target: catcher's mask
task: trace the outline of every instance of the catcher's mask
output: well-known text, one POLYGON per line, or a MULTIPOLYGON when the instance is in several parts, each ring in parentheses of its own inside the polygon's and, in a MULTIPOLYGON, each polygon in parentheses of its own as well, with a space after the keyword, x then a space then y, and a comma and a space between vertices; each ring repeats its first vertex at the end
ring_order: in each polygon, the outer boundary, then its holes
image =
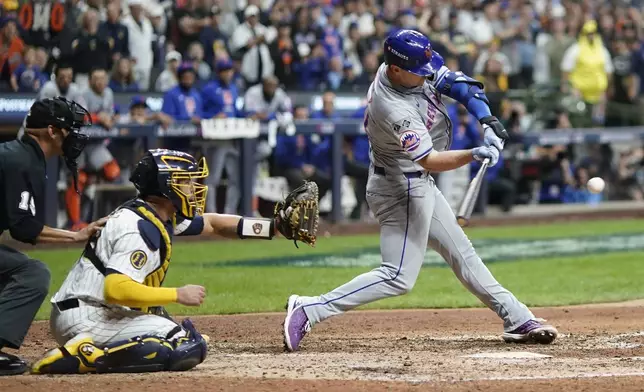
POLYGON ((82 127, 91 125, 90 114, 84 107, 74 101, 70 101, 60 96, 52 99, 48 98, 35 102, 30 109, 26 119, 25 127, 29 129, 39 129, 46 128, 50 126, 57 129, 68 131, 68 135, 64 138, 62 146, 62 155, 68 168, 72 174, 76 191, 78 192, 78 169, 77 160, 88 142, 89 136, 81 133, 82 127))
POLYGON ((190 219, 204 212, 207 190, 207 186, 201 183, 209 174, 207 164, 203 158, 198 161, 189 154, 178 151, 162 149, 154 149, 148 151, 135 167, 130 180, 138 190, 140 197, 153 196, 165 197, 171 201, 180 216, 190 219))

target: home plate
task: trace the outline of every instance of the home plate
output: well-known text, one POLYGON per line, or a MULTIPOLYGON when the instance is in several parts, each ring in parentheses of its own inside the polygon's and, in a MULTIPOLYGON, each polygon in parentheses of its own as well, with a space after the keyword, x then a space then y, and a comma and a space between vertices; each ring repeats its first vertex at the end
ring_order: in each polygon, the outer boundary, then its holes
POLYGON ((480 353, 462 356, 460 357, 469 358, 475 358, 498 359, 537 359, 552 358, 552 356, 543 354, 528 352, 491 352, 487 353, 480 353))

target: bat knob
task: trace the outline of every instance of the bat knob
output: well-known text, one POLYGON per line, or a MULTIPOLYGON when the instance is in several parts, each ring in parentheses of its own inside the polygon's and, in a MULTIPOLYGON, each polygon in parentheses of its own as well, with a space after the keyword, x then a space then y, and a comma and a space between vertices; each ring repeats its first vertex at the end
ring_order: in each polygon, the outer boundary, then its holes
POLYGON ((463 217, 459 217, 458 216, 457 221, 460 227, 466 227, 468 225, 469 221, 469 220, 463 217))

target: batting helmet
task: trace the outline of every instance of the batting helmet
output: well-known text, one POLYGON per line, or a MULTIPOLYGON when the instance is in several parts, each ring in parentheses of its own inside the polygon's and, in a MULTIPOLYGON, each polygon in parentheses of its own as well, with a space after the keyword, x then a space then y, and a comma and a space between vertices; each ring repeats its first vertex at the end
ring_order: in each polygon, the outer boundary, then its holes
POLYGON ((197 215, 201 215, 204 211, 207 187, 201 183, 209 174, 207 164, 203 158, 199 161, 189 154, 179 151, 160 149, 154 149, 148 151, 137 164, 129 180, 137 187, 140 197, 153 196, 163 197, 169 199, 175 207, 178 215, 190 219, 197 215))
POLYGON ((421 76, 432 76, 444 63, 443 58, 437 53, 432 50, 431 43, 427 37, 420 33, 413 30, 404 29, 396 32, 387 37, 384 43, 384 60, 387 65, 395 65, 408 72, 421 76))

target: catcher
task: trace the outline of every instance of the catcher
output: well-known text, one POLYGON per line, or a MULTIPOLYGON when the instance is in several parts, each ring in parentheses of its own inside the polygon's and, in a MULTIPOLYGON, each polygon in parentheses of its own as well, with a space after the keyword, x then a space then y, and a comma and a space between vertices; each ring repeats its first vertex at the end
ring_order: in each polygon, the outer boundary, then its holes
POLYGON ((204 286, 188 285, 178 288, 163 288, 162 284, 170 267, 172 251, 172 235, 217 235, 231 238, 271 240, 278 231, 286 238, 315 245, 318 220, 318 190, 315 182, 307 182, 289 194, 285 201, 276 204, 274 219, 253 218, 209 213, 202 215, 207 189, 202 183, 209 173, 204 160, 197 162, 191 155, 177 151, 158 149, 148 151, 136 166, 130 179, 138 190, 138 198, 125 203, 110 215, 104 230, 90 238, 80 258, 72 268, 59 291, 53 296, 50 323, 52 334, 61 347, 47 352, 44 357, 32 366, 32 374, 58 374, 128 372, 179 371, 189 370, 205 360, 207 353, 207 337, 201 336, 188 318, 179 325, 169 317, 162 306, 175 302, 187 306, 201 306, 206 294, 204 286))

